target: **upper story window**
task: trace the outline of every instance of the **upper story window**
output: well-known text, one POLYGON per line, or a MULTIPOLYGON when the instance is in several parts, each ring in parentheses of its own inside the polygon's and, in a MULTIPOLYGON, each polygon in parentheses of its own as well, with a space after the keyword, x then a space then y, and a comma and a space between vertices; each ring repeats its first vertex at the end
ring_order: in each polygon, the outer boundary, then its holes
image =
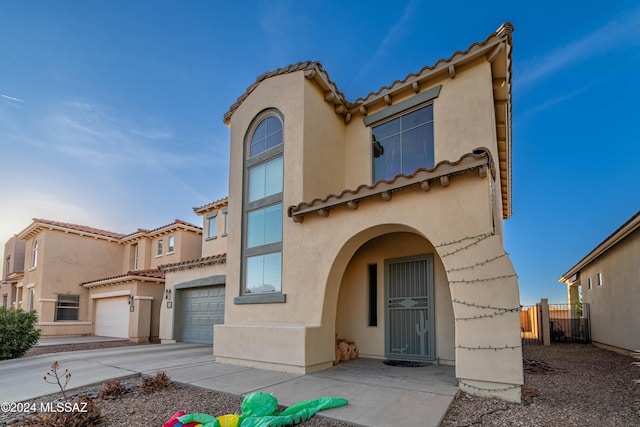
POLYGON ((136 243, 132 245, 131 259, 131 269, 134 270, 138 270, 139 258, 139 248, 138 243, 136 243))
POLYGON ((429 104, 403 113, 388 120, 372 128, 373 146, 373 181, 384 180, 390 180, 399 174, 411 175, 417 168, 425 168, 429 169, 434 167, 434 149, 433 104, 429 104))
POLYGON ((30 266, 31 268, 35 268, 37 265, 38 245, 38 240, 36 239, 33 241, 32 250, 31 264, 30 266))
POLYGON ((250 134, 245 164, 245 179, 246 183, 243 208, 243 280, 242 295, 248 295, 282 293, 282 246, 284 157, 282 122, 273 112, 267 112, 257 118, 258 124, 250 134))
POLYGON ((603 274, 600 272, 598 272, 597 275, 597 285, 599 286, 603 286, 603 274))
POLYGON ((205 219, 207 228, 207 239, 215 239, 217 236, 216 228, 217 226, 217 222, 216 220, 217 216, 217 212, 214 212, 208 215, 207 215, 205 219))
POLYGON ((6 279, 11 272, 10 267, 11 269, 11 257, 9 254, 6 258, 5 263, 4 275, 3 278, 6 279))
POLYGON ((163 239, 159 239, 157 242, 157 256, 161 256, 163 253, 163 239))
POLYGON ((227 208, 223 208, 222 212, 224 216, 224 231, 222 235, 222 237, 223 237, 227 236, 228 232, 228 219, 229 217, 227 208))
POLYGON ((168 241, 168 251, 169 253, 174 252, 175 248, 175 236, 171 235, 173 236, 169 236, 168 241))

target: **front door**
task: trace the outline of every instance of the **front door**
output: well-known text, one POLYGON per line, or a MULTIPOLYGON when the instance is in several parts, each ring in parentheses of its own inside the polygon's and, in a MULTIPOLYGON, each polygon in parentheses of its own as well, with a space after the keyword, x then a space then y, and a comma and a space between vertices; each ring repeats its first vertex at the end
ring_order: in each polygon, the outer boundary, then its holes
POLYGON ((419 257, 385 260, 386 314, 386 356, 390 358, 431 359, 435 358, 434 339, 433 268, 433 257, 429 255, 419 257))

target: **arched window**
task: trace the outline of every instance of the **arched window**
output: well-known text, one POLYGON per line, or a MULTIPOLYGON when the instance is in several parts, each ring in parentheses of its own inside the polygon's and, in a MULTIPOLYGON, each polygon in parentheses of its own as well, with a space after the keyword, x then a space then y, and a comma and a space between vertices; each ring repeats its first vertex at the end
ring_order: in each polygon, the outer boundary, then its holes
POLYGON ((264 298, 265 295, 282 294, 282 247, 284 154, 282 121, 275 111, 270 110, 261 114, 254 119, 255 126, 249 130, 245 161, 245 190, 243 208, 243 256, 242 287, 241 296, 263 295, 258 302, 279 302, 280 298, 264 298))

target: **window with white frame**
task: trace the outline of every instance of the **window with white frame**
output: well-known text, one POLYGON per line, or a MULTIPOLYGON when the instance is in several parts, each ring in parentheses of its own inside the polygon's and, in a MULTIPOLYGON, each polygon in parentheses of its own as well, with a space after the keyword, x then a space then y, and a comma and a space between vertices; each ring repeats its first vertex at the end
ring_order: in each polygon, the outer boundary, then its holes
POLYGON ((390 180, 399 174, 411 175, 417 168, 425 168, 429 169, 434 167, 434 141, 433 104, 428 104, 394 116, 380 124, 373 126, 372 130, 373 146, 373 181, 390 180))
POLYGON ((588 279, 588 289, 591 290, 592 288, 592 279, 590 276, 588 279))
POLYGON ((163 253, 163 239, 159 239, 157 242, 157 256, 161 256, 163 253))
POLYGON ((37 265, 38 247, 38 241, 36 238, 33 242, 32 247, 32 252, 31 263, 30 267, 34 269, 37 265))
POLYGON ((603 286, 603 276, 601 272, 598 272, 597 275, 597 285, 599 286, 603 286))
POLYGON ((243 282, 242 295, 282 293, 282 248, 284 149, 283 142, 283 128, 281 119, 275 112, 269 111, 256 118, 257 126, 251 130, 245 164, 245 179, 246 183, 244 200, 243 231, 243 282))
POLYGON ((78 320, 79 306, 79 295, 58 295, 57 301, 56 312, 56 321, 78 320))
POLYGON ((32 288, 29 289, 28 298, 28 311, 30 311, 34 310, 35 290, 32 288))
POLYGON ((174 252, 175 248, 175 236, 171 235, 173 236, 169 236, 168 241, 168 252, 170 253, 174 252))
POLYGON ((216 228, 217 226, 217 212, 212 212, 214 213, 209 214, 204 218, 206 218, 207 230, 207 239, 215 239, 217 236, 216 228))

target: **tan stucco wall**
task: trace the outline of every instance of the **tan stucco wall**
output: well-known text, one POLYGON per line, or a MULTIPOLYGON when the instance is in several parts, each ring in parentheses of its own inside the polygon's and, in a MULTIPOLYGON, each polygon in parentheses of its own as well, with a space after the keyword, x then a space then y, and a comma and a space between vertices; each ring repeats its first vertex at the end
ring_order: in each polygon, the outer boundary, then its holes
POLYGON ((160 310, 160 339, 162 343, 169 343, 174 342, 177 338, 175 330, 177 318, 175 318, 176 312, 175 298, 176 292, 175 286, 186 282, 190 282, 213 276, 226 275, 226 264, 215 264, 175 271, 167 271, 165 274, 165 288, 171 290, 171 308, 167 307, 166 300, 162 302, 160 310))
MULTIPOLYGON (((405 232, 388 234, 372 239, 357 250, 346 268, 340 287, 336 320, 336 332, 339 337, 355 341, 360 356, 364 357, 385 358, 384 350, 385 338, 385 294, 384 263, 386 259, 402 258, 418 255, 434 254, 435 250, 429 242, 415 234, 405 232), (377 326, 371 327, 367 325, 368 278, 367 266, 371 264, 377 264, 378 276, 377 297, 378 317, 377 326)), ((431 297, 435 299, 435 359, 442 363, 453 364, 455 359, 454 346, 454 334, 455 330, 452 305, 448 282, 441 259, 434 257, 434 293, 431 297)))
POLYGON ((580 271, 579 275, 582 288, 583 301, 590 304, 591 336, 593 341, 626 350, 633 351, 640 349, 640 333, 629 333, 634 329, 634 325, 640 325, 640 289, 638 285, 640 281, 640 267, 638 263, 640 256, 640 230, 636 230, 627 237, 580 271), (597 274, 602 272, 603 282, 602 286, 597 286, 597 274), (592 278, 592 290, 588 289, 588 277, 592 278))
MULTIPOLYGON (((523 383, 518 312, 519 300, 517 281, 512 264, 504 252, 500 226, 496 227, 496 184, 490 176, 479 177, 477 172, 451 178, 451 185, 445 189, 435 184, 428 193, 416 188, 394 193, 391 202, 378 199, 361 200, 357 211, 341 207, 332 209, 328 219, 309 214, 301 225, 284 216, 283 222, 283 269, 282 288, 287 303, 236 305, 233 301, 240 291, 243 163, 246 132, 255 116, 266 108, 276 108, 284 116, 284 208, 341 190, 371 183, 371 136, 357 113, 346 127, 341 120, 332 119, 333 108, 300 72, 270 78, 260 83, 232 115, 229 188, 229 229, 225 325, 215 326, 214 353, 219 361, 296 372, 310 372, 330 366, 334 356, 334 341, 343 313, 339 313, 341 292, 348 298, 351 271, 358 267, 353 257, 361 247, 376 238, 391 239, 399 233, 410 233, 422 241, 427 249, 432 242, 440 295, 444 295, 442 271, 449 282, 450 301, 435 308, 442 337, 438 337, 443 359, 456 359, 456 372, 462 388, 475 394, 497 395, 510 400, 519 400, 519 385, 523 383), (455 346, 464 346, 453 351, 450 321, 455 317, 467 318, 480 314, 480 319, 455 321, 455 346), (501 314, 472 304, 490 307, 511 307, 515 311, 501 314), (455 250, 470 243, 469 249, 455 250), (497 261, 483 263, 494 256, 497 261), (342 133, 345 137, 341 148, 340 140, 342 133)), ((436 81, 443 85, 440 95, 434 102, 436 163, 445 160, 455 161, 476 147, 486 146, 497 160, 490 66, 482 59, 475 68, 462 68, 453 79, 436 81)), ((384 351, 372 348, 381 340, 373 338, 370 353, 384 351)))
POLYGON ((149 268, 154 269, 161 265, 169 264, 191 259, 196 259, 201 256, 202 242, 202 238, 200 234, 182 231, 176 231, 174 232, 155 237, 151 239, 151 253, 149 268), (157 255, 158 240, 163 239, 163 250, 161 255, 157 255), (169 253, 169 237, 174 236, 174 251, 169 253))

